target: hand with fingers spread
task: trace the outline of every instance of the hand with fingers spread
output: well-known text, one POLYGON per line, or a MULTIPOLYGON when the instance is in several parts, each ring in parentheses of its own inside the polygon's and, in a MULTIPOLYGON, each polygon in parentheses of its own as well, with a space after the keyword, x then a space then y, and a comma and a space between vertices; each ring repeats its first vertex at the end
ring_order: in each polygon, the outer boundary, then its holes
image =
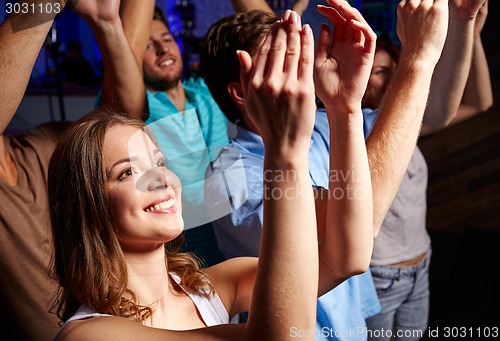
POLYGON ((318 9, 319 13, 327 17, 334 26, 333 32, 324 24, 321 29, 317 44, 315 61, 314 78, 317 94, 327 109, 332 106, 343 112, 360 111, 360 102, 366 88, 374 58, 376 35, 358 11, 343 0, 328 0, 329 4, 336 8, 319 5, 318 9))
POLYGON ((281 21, 277 22, 270 31, 263 44, 253 61, 247 52, 240 51, 238 55, 241 65, 241 81, 245 95, 246 106, 253 121, 264 141, 280 148, 292 147, 298 144, 305 147, 304 152, 308 150, 314 121, 315 103, 314 86, 312 73, 313 69, 313 38, 311 28, 307 25, 301 27, 300 18, 295 12, 287 11, 283 16, 281 21))

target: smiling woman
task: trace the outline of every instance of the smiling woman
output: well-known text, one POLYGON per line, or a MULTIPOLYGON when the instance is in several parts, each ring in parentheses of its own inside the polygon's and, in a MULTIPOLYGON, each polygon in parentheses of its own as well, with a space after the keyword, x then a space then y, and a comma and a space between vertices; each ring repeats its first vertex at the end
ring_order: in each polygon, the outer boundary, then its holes
POLYGON ((120 228, 117 232, 124 252, 135 249, 137 244, 141 244, 141 247, 147 247, 148 240, 153 243, 150 247, 155 248, 158 243, 168 242, 176 238, 182 231, 184 225, 181 214, 181 198, 180 182, 176 175, 166 168, 164 156, 157 147, 143 130, 133 126, 113 125, 108 130, 105 136, 103 152, 106 175, 106 187, 110 201, 110 210, 113 220, 120 228))
POLYGON ((181 191, 179 179, 165 167, 164 158, 150 137, 142 121, 101 111, 97 111, 76 124, 65 137, 55 152, 50 165, 49 187, 52 223, 55 243, 55 275, 61 285, 57 312, 64 321, 72 316, 81 304, 103 313, 129 317, 139 321, 147 320, 151 315, 150 303, 143 305, 137 303, 135 292, 131 289, 127 274, 135 270, 126 263, 131 254, 147 250, 163 261, 167 249, 169 271, 177 273, 186 285, 187 290, 210 293, 211 286, 206 276, 200 272, 196 260, 187 254, 175 254, 182 241, 181 232, 183 227, 180 202, 181 191), (168 243, 164 250, 163 243, 168 243))

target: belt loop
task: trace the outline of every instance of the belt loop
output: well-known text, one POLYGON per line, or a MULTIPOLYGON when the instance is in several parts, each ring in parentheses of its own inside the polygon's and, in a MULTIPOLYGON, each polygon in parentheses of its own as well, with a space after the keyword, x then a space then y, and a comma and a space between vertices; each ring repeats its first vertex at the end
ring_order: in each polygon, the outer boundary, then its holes
POLYGON ((424 256, 424 261, 422 263, 422 268, 425 268, 430 260, 429 250, 428 252, 427 250, 425 257, 424 256))

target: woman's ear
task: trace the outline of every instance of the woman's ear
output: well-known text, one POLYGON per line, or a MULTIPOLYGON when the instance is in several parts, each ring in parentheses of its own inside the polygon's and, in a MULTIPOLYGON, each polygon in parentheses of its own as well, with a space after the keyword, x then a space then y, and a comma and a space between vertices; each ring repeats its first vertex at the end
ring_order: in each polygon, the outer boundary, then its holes
POLYGON ((242 86, 239 82, 232 82, 227 85, 227 89, 230 96, 234 103, 240 108, 245 106, 245 98, 242 86))

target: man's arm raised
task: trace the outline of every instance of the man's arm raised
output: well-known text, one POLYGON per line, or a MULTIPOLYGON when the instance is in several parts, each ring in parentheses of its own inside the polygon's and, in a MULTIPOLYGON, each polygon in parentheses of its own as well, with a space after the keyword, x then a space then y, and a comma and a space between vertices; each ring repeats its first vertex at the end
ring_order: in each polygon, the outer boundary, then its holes
POLYGON ((445 42, 448 25, 448 0, 401 0, 397 12, 398 16, 397 31, 402 44, 400 61, 380 109, 380 113, 367 142, 368 157, 370 165, 374 205, 374 236, 378 234, 379 229, 399 187, 413 153, 420 130, 430 87, 432 74, 439 59, 445 42))
POLYGON ((139 117, 144 117, 147 111, 146 94, 141 72, 125 34, 119 14, 120 0, 87 0, 79 2, 72 8, 87 21, 95 35, 103 58, 104 70, 101 105, 118 112, 122 112, 139 117))
MULTIPOLYGON (((58 10, 48 13, 40 14, 35 11, 28 11, 28 13, 14 13, 10 14, 0 27, 0 102, 2 103, 0 109, 0 133, 2 135, 15 113, 24 95, 34 64, 43 45, 48 32, 56 15, 63 9, 65 2, 55 1, 51 1, 58 10)), ((34 3, 36 8, 38 3, 46 5, 49 1, 21 1, 28 3, 34 3)))

